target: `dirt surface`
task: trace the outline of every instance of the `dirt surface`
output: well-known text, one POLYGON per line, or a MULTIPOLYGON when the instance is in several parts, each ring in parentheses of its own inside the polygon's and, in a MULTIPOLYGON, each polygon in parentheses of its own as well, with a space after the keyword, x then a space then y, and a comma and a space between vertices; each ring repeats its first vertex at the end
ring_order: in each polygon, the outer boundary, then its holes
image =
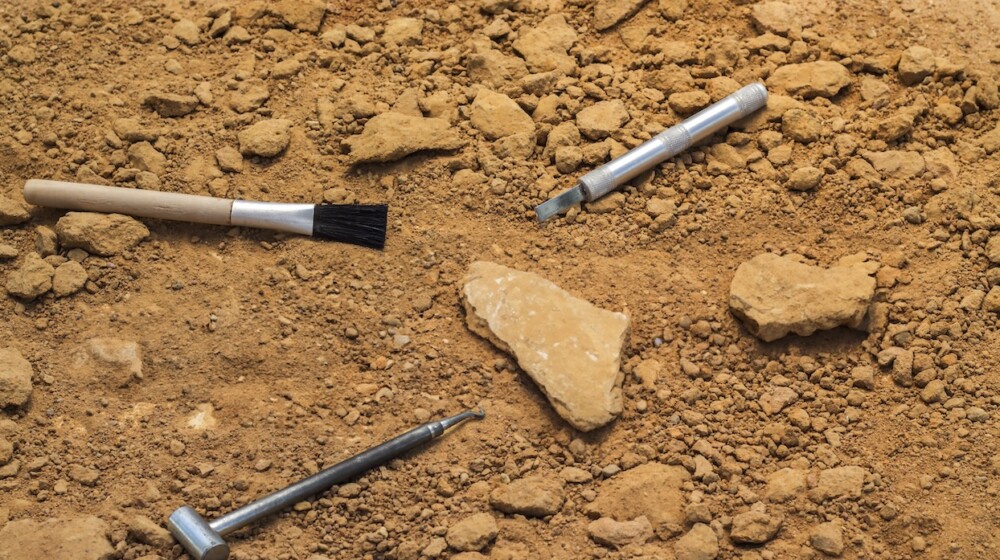
POLYGON ((0 297, 3 408, 0 425, 0 558, 49 558, 76 534, 92 558, 179 558, 183 551, 157 528, 182 503, 214 516, 427 420, 481 404, 489 414, 437 443, 231 538, 235 559, 472 558, 1000 558, 1000 247, 999 10, 991 1, 748 2, 496 0, 445 2, 328 2, 247 2, 80 2, 2 2, 0 17, 0 276, 10 292, 0 297), (630 317, 621 418, 592 433, 574 432, 509 356, 468 330, 459 294, 468 265, 478 259, 540 274, 580 298, 630 317), (59 210, 20 207, 22 183, 33 177, 262 200, 387 202, 391 222, 385 252, 269 232, 145 220, 104 255, 58 245, 59 210), (764 252, 796 253, 823 267, 857 253, 879 264, 868 332, 844 327, 763 343, 728 310, 729 284, 738 265, 764 252), (589 169, 755 78, 767 82, 773 96, 765 113, 705 142, 601 202, 539 226, 532 209, 589 169), (447 123, 385 118, 369 139, 346 142, 389 111, 447 123), (393 127, 406 127, 407 139, 391 139, 393 127))

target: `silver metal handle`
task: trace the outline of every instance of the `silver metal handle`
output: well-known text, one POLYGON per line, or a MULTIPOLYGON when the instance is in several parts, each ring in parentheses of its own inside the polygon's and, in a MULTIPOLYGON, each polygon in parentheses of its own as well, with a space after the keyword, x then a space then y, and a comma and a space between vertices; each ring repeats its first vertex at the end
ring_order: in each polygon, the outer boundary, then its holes
POLYGON ((594 201, 656 165, 676 155, 734 122, 753 113, 766 105, 768 93, 763 84, 755 83, 743 87, 678 124, 669 128, 637 147, 584 175, 578 182, 587 201, 594 201))

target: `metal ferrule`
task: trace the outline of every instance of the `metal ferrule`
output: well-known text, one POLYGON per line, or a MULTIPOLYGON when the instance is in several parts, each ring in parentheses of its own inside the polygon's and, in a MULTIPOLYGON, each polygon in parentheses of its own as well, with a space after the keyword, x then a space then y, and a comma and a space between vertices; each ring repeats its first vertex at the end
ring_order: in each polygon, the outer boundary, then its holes
POLYGON ((313 235, 313 221, 315 205, 308 204, 283 203, 236 200, 232 204, 231 219, 231 225, 275 230, 307 235, 313 235))

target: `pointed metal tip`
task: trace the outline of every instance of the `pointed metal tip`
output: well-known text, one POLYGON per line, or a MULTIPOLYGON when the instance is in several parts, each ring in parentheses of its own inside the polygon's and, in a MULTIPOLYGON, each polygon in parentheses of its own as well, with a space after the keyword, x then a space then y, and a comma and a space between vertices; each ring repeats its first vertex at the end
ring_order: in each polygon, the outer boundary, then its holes
POLYGON ((535 209, 539 222, 543 222, 554 216, 567 210, 572 206, 583 201, 584 197, 583 192, 578 184, 553 198, 539 205, 535 209))
POLYGON ((477 419, 485 418, 485 410, 481 407, 475 410, 469 410, 447 418, 438 421, 438 425, 440 425, 442 431, 459 424, 466 420, 474 418, 477 419))
POLYGON ((476 418, 480 419, 484 418, 486 414, 484 409, 483 407, 479 407, 478 409, 470 411, 476 418))

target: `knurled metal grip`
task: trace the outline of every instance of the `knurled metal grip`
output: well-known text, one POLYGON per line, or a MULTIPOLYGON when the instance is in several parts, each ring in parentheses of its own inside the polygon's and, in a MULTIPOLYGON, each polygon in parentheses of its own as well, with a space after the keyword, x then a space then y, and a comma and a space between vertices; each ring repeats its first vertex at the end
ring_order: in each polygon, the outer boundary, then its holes
POLYGON ((585 200, 589 201, 593 201, 614 190, 618 185, 615 176, 609 167, 605 165, 597 168, 587 173, 579 179, 579 184, 585 195, 585 200))
POLYGON ((664 159, 671 158, 690 147, 692 138, 682 123, 669 128, 658 134, 655 138, 664 145, 665 153, 664 159))
POLYGON ((748 116, 766 105, 767 99, 767 90, 761 83, 753 83, 738 90, 730 95, 736 102, 739 107, 739 117, 742 118, 748 116))

